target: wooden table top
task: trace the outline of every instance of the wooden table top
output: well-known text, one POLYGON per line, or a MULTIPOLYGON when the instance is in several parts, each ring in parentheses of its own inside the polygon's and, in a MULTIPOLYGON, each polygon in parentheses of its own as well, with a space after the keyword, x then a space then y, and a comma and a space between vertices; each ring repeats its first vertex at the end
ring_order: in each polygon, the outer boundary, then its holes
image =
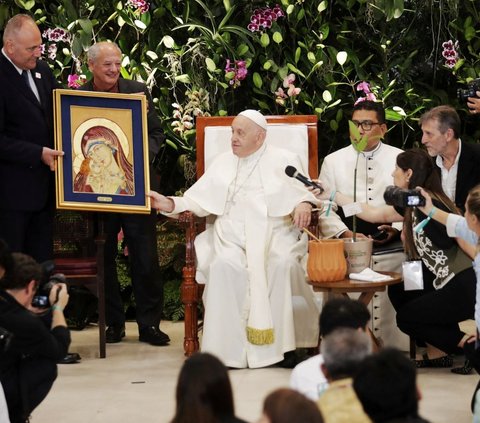
POLYGON ((386 286, 397 284, 402 282, 402 274, 395 272, 385 272, 377 272, 385 275, 392 276, 391 280, 376 282, 367 282, 346 278, 344 280, 329 282, 320 282, 308 281, 315 291, 323 292, 327 291, 348 292, 382 291, 384 290, 386 286))

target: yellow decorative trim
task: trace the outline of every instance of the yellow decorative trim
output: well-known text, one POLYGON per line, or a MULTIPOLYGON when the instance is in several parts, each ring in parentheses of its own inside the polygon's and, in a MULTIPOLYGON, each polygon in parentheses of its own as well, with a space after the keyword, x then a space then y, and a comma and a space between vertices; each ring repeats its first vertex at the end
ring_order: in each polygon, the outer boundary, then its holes
POLYGON ((274 340, 274 333, 273 329, 255 329, 247 326, 247 339, 251 344, 258 345, 262 345, 273 344, 274 340))

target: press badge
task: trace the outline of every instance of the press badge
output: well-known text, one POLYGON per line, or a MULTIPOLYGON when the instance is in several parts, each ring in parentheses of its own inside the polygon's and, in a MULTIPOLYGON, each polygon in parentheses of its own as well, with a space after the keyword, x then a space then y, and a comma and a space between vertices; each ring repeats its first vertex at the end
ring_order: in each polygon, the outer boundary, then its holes
POLYGON ((349 217, 353 215, 355 215, 362 212, 362 208, 360 203, 359 202, 355 202, 353 203, 347 204, 343 206, 342 207, 345 217, 349 217))
POLYGON ((418 290, 423 290, 424 288, 422 265, 421 259, 420 260, 412 261, 403 262, 402 267, 403 273, 404 287, 405 291, 418 290))

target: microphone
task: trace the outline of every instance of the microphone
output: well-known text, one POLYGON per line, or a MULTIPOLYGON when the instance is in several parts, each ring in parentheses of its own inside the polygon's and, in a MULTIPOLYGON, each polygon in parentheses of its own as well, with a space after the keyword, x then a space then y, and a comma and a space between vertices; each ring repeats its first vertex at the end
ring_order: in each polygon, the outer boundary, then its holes
POLYGON ((295 178, 301 182, 306 186, 308 186, 319 189, 320 190, 320 194, 324 192, 324 188, 318 184, 312 181, 305 176, 298 172, 296 168, 290 165, 285 168, 285 173, 290 177, 291 177, 295 178))

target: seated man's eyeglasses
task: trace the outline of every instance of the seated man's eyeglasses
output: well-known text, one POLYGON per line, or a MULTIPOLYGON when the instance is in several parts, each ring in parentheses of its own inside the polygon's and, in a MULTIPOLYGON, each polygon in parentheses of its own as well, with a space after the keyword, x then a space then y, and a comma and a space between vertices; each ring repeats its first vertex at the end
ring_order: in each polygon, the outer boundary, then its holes
POLYGON ((361 121, 352 120, 352 121, 357 127, 361 127, 364 131, 369 131, 371 130, 373 125, 380 125, 383 123, 377 122, 373 122, 369 120, 361 121))

